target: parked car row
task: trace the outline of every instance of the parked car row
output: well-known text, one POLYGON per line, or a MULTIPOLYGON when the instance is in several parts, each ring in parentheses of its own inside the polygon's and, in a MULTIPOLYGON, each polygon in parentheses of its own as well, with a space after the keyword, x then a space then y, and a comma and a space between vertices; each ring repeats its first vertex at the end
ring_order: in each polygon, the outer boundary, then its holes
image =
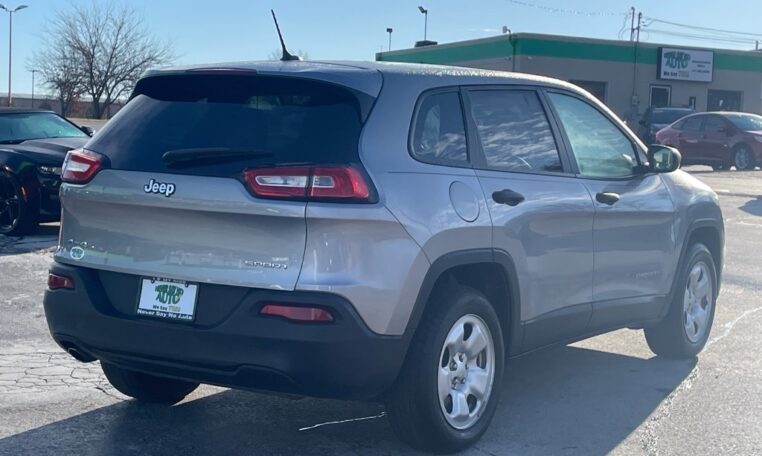
POLYGON ((686 116, 695 113, 694 109, 687 107, 649 107, 644 114, 643 118, 639 123, 640 126, 639 133, 640 138, 647 144, 652 144, 656 143, 656 133, 660 130, 686 116))
POLYGON ((762 116, 754 114, 730 112, 708 112, 690 115, 672 124, 656 133, 656 143, 678 148, 682 154, 683 164, 693 164, 710 165, 716 170, 726 170, 732 166, 741 171, 754 169, 758 164, 762 164, 762 116))
POLYGON ((8 108, 0 108, 0 234, 9 235, 23 235, 35 229, 38 223, 58 220, 60 216, 59 193, 61 169, 67 152, 84 145, 94 131, 88 127, 80 127, 51 111, 8 108))
POLYGON ((712 112, 696 113, 693 109, 686 107, 649 107, 639 123, 639 136, 647 144, 659 144, 678 148, 682 155, 682 165, 709 165, 715 170, 726 170, 734 167, 738 170, 751 170, 762 163, 762 116, 750 113, 730 112, 712 112))

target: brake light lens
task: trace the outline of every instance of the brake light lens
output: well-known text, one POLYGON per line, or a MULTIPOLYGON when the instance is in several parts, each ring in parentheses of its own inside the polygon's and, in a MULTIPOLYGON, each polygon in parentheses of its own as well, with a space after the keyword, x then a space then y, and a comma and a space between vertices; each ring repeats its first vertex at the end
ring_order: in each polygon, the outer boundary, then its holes
POLYGON ((70 277, 58 275, 50 273, 48 279, 48 287, 50 290, 67 289, 75 289, 74 280, 70 277))
POLYGON ((256 196, 266 198, 320 200, 338 200, 362 202, 369 202, 371 195, 370 188, 366 179, 362 173, 352 166, 332 166, 300 167, 289 167, 250 169, 244 172, 244 179, 251 190, 256 196))
POLYGON ((76 149, 68 152, 64 161, 61 173, 61 177, 64 182, 78 184, 83 184, 89 182, 102 167, 104 159, 102 155, 82 149, 76 149))
POLYGON ((333 315, 326 309, 315 307, 307 307, 276 303, 266 303, 260 310, 260 315, 274 316, 284 318, 291 321, 307 323, 329 323, 334 321, 333 315))

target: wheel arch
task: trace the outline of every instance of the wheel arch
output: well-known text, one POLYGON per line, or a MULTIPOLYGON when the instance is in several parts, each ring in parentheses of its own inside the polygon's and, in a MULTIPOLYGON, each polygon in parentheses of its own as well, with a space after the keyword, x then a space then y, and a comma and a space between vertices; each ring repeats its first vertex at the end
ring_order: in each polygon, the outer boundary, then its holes
MULTIPOLYGON (((716 298, 720 291, 723 266, 724 262, 724 229, 722 224, 719 220, 706 218, 693 221, 687 231, 681 247, 680 257, 673 275, 673 283, 670 292, 669 298, 667 302, 672 302, 678 290, 678 282, 674 280, 682 269, 686 260, 687 253, 691 245, 700 242, 707 246, 712 256, 717 276, 716 298)), ((662 317, 666 315, 669 307, 667 306, 662 317)))
POLYGON ((521 325, 521 312, 519 283, 514 262, 510 254, 502 250, 484 249, 474 249, 451 252, 440 257, 432 263, 423 281, 404 335, 408 340, 412 340, 421 320, 430 304, 431 298, 438 288, 453 282, 473 288, 485 294, 489 299, 500 319, 501 325, 508 333, 505 340, 507 356, 520 353, 522 340, 521 325))
POLYGON ((0 171, 5 171, 15 176, 26 191, 36 195, 39 191, 37 177, 37 162, 17 152, 13 151, 0 149, 0 171))

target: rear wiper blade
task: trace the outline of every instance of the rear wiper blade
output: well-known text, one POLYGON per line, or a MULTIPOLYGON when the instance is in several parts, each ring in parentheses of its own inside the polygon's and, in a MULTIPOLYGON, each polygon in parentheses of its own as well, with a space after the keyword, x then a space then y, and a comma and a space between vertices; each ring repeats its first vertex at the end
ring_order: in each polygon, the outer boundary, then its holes
POLYGON ((272 157, 274 153, 258 150, 238 149, 219 147, 215 148, 211 147, 209 148, 194 148, 170 150, 163 154, 162 159, 167 164, 181 165, 211 161, 215 162, 222 161, 226 162, 240 160, 272 157))

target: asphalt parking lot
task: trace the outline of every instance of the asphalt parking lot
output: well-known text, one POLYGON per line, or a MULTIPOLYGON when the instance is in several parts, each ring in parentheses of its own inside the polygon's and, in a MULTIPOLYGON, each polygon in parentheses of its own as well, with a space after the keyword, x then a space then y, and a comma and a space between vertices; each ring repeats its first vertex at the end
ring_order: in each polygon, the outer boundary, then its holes
MULTIPOLYGON (((672 361, 655 358, 647 347, 641 331, 623 330, 568 346, 547 349, 510 362, 495 420, 481 441, 465 454, 513 455, 671 455, 762 455, 762 263, 762 171, 712 173, 709 168, 695 167, 689 170, 719 193, 726 223, 726 260, 724 280, 714 326, 707 348, 695 361, 672 361)), ((44 226, 37 235, 19 239, 0 237, 0 455, 203 454, 409 454, 409 450, 395 439, 379 404, 310 399, 297 400, 203 386, 175 407, 146 406, 130 401, 109 386, 96 363, 80 364, 62 352, 49 337, 42 309, 42 297, 52 250, 56 244, 57 226, 44 226)))

